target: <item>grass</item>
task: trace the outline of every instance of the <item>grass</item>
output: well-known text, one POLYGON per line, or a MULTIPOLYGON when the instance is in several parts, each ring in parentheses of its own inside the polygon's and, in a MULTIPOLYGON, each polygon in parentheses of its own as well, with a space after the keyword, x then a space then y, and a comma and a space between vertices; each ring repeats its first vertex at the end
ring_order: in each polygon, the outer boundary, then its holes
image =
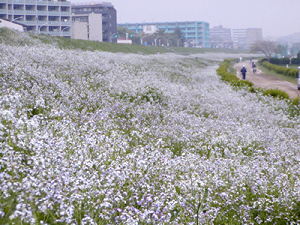
POLYGON ((261 65, 260 64, 259 69, 264 73, 270 75, 282 80, 290 82, 294 84, 297 84, 297 80, 294 78, 287 76, 277 73, 274 71, 270 70, 265 67, 261 65))
POLYGON ((148 46, 134 45, 122 44, 103 42, 89 41, 85 40, 71 39, 64 37, 56 37, 48 35, 31 33, 22 33, 5 28, 0 28, 0 43, 11 45, 21 45, 21 46, 40 43, 56 45, 61 49, 80 49, 86 51, 99 51, 110 52, 117 53, 115 52, 127 53, 142 54, 146 54, 169 53, 174 53, 186 55, 193 54, 197 54, 209 52, 239 53, 246 53, 245 50, 220 49, 202 48, 198 48, 170 47, 170 48, 159 46, 148 46), (37 43, 31 41, 33 40, 37 43))
MULTIPOLYGON (((168 53, 174 52, 180 54, 188 55, 189 54, 196 54, 210 52, 238 53, 247 53, 246 49, 242 52, 240 51, 242 50, 223 49, 197 48, 172 47, 168 48, 160 46, 145 46, 137 45, 119 44, 115 43, 99 42, 82 40, 78 40, 61 37, 51 37, 53 41, 58 43, 59 47, 65 49, 72 49, 77 48, 84 50, 97 50, 111 52, 135 53, 146 54, 168 53)), ((43 42, 48 43, 48 39, 42 38, 44 36, 49 37, 47 35, 39 35, 39 37, 43 42)))
POLYGON ((236 74, 236 69, 234 68, 235 62, 236 61, 230 61, 229 65, 228 66, 228 72, 234 74, 236 74))
MULTIPOLYGON (((298 68, 300 65, 289 65, 288 69, 289 68, 298 69, 298 68)), ((278 66, 282 66, 286 67, 286 65, 281 64, 281 65, 278 66)))

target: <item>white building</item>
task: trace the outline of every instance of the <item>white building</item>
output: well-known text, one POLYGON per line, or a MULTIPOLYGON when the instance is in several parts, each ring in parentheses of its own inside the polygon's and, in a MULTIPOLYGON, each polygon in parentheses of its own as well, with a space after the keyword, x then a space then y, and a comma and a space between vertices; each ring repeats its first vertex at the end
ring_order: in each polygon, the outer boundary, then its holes
POLYGON ((156 26, 154 25, 144 25, 143 28, 143 33, 148 34, 153 34, 158 30, 156 26))
POLYGON ((214 48, 230 48, 232 47, 231 30, 230 28, 225 28, 221 25, 217 26, 214 26, 214 27, 210 29, 210 39, 211 47, 214 48))
POLYGON ((258 40, 262 40, 262 28, 248 28, 246 29, 233 29, 232 37, 234 44, 235 47, 238 48, 249 48, 254 42, 258 40))
POLYGON ((24 27, 23 25, 13 21, 13 22, 3 19, 0 19, 0 28, 6 27, 12 29, 17 30, 22 32, 24 31, 24 27))
POLYGON ((81 14, 73 15, 72 18, 72 38, 74 39, 78 39, 103 42, 102 21, 102 14, 97 14, 91 13, 89 14, 81 14))
POLYGON ((233 29, 232 32, 232 40, 235 48, 246 48, 246 29, 233 29))
POLYGON ((248 28, 246 31, 246 43, 248 46, 252 45, 255 41, 262 40, 262 28, 248 28))

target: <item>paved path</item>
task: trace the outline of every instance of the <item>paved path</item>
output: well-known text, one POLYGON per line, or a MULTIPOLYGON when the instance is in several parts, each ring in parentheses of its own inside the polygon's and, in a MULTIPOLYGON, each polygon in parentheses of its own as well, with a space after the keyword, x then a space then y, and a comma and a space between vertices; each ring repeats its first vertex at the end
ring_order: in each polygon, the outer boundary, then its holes
POLYGON ((296 84, 293 84, 287 81, 285 81, 271 75, 266 74, 259 70, 259 66, 255 75, 252 71, 252 66, 250 62, 250 60, 245 60, 243 61, 235 64, 234 67, 237 71, 236 73, 238 78, 242 79, 242 75, 241 75, 240 71, 243 65, 245 65, 247 70, 246 76, 246 80, 253 82, 256 87, 261 87, 267 89, 278 89, 284 91, 289 94, 290 98, 294 98, 298 96, 300 96, 300 92, 298 89, 296 84))

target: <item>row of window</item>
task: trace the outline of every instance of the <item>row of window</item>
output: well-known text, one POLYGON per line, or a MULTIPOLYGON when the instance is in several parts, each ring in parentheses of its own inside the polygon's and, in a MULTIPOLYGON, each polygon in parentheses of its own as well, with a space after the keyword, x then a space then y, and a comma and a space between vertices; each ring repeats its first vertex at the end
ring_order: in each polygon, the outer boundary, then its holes
POLYGON ((114 8, 102 7, 89 7, 85 8, 72 8, 72 12, 78 13, 81 12, 99 12, 108 10, 112 10, 114 8))
MULTIPOLYGON (((190 31, 201 30, 203 29, 203 26, 197 26, 199 27, 192 26, 194 27, 189 27, 183 26, 185 27, 180 26, 178 27, 183 31, 187 30, 186 29, 190 31)), ((119 26, 124 26, 128 28, 129 29, 143 29, 143 26, 146 26, 141 24, 139 25, 135 24, 123 25, 122 24, 119 26)), ((169 23, 166 27, 166 25, 163 25, 163 26, 159 24, 157 25, 158 29, 163 29, 174 30, 179 26, 174 26, 172 27, 169 23), (172 28, 170 28, 171 26, 172 28)))
POLYGON ((7 5, 1 4, 0 5, 0 9, 17 10, 24 10, 35 11, 33 10, 42 11, 56 11, 69 12, 71 11, 71 7, 61 6, 44 6, 26 5, 8 5, 8 7, 5 6, 7 5))

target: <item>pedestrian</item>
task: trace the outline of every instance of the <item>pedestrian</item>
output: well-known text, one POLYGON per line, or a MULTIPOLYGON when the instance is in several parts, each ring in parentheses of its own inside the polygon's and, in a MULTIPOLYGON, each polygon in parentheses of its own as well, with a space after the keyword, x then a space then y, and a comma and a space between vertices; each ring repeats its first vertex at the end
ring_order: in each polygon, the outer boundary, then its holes
POLYGON ((244 64, 243 67, 241 70, 242 75, 243 79, 244 81, 246 77, 246 73, 247 71, 244 64))
POLYGON ((239 61, 238 57, 236 60, 236 63, 240 62, 239 61))
POLYGON ((240 62, 242 62, 242 57, 240 57, 240 62))
POLYGON ((252 66, 253 70, 253 73, 257 72, 256 71, 257 66, 256 65, 254 62, 252 66))

